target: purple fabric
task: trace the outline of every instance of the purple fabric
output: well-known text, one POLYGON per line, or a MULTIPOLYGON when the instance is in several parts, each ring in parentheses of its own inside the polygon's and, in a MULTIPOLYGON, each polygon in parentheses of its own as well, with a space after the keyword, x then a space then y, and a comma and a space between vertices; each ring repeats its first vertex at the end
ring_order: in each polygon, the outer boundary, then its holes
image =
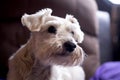
POLYGON ((97 70, 95 74, 90 80, 120 80, 120 62, 110 62, 106 63, 100 66, 97 70))

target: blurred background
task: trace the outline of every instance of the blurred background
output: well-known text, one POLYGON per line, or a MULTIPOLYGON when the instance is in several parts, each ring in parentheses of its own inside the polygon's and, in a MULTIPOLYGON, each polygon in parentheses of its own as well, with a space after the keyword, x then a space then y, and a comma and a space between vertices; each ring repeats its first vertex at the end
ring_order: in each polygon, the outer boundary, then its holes
MULTIPOLYGON (((111 51, 106 53, 110 53, 107 55, 111 54, 111 56, 110 60, 117 61, 119 61, 120 59, 120 43, 119 45, 120 41, 120 28, 119 30, 120 22, 120 15, 119 17, 120 11, 120 1, 118 0, 97 0, 97 3, 99 10, 104 11, 108 13, 110 21, 109 19, 109 36, 108 41, 106 40, 108 43, 110 40, 110 45, 109 46, 105 44, 103 44, 104 46, 104 50, 110 50, 111 51), (106 49, 105 46, 109 48, 106 49)), ((101 56, 103 55, 100 56, 105 58, 105 56, 101 56)), ((106 61, 107 61, 107 60, 103 60, 103 62, 106 61)), ((104 30, 102 31, 106 32, 106 30, 104 30)), ((106 54, 104 53, 100 52, 102 53, 100 54, 106 54)), ((101 41, 104 42, 104 41, 105 40, 101 41)), ((103 29, 99 29, 101 30, 103 29)), ((108 37, 107 35, 106 37, 108 37)), ((102 44, 100 45, 102 46, 102 44)), ((102 49, 102 47, 100 48, 102 49)), ((109 61, 109 58, 108 60, 109 61)))
POLYGON ((0 3, 0 51, 0 78, 4 78, 5 80, 8 70, 8 58, 19 49, 21 45, 25 44, 26 42, 29 38, 30 34, 30 32, 27 28, 22 26, 21 21, 21 16, 25 13, 32 14, 43 8, 52 8, 53 10, 53 15, 59 16, 64 18, 66 14, 71 14, 75 16, 78 20, 80 23, 81 27, 85 34, 85 39, 81 45, 84 50, 88 55, 88 57, 85 61, 83 65, 86 75, 86 80, 89 80, 95 73, 98 67, 107 62, 113 61, 120 61, 120 13, 120 0, 1 0, 0 3))

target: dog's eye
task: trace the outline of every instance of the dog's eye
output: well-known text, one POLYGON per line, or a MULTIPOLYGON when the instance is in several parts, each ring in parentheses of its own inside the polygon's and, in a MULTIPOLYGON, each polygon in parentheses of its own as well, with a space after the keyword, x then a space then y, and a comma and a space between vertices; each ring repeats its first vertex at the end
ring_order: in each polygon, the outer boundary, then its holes
POLYGON ((50 26, 48 29, 48 32, 51 33, 56 33, 56 28, 54 26, 50 26))

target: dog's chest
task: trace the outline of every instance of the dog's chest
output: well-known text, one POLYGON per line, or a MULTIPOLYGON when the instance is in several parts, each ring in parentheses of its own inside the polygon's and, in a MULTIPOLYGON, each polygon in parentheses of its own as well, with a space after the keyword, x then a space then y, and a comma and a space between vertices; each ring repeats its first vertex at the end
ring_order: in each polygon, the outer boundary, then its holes
POLYGON ((73 67, 69 67, 57 66, 53 66, 51 71, 52 71, 50 80, 84 80, 85 76, 84 72, 82 68, 78 66, 73 67))

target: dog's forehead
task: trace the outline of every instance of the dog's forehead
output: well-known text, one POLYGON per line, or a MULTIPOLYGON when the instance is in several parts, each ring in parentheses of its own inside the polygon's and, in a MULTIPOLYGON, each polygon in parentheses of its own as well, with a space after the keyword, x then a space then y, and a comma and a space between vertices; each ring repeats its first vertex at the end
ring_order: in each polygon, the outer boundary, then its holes
POLYGON ((47 23, 51 22, 52 24, 56 23, 55 24, 63 26, 69 28, 74 29, 78 28, 77 29, 81 27, 77 24, 75 23, 73 23, 69 20, 65 18, 54 16, 48 16, 45 21, 47 23))
POLYGON ((65 19, 65 18, 54 16, 48 16, 45 21, 45 22, 52 21, 57 21, 61 23, 62 24, 66 22, 69 23, 71 22, 65 19))

